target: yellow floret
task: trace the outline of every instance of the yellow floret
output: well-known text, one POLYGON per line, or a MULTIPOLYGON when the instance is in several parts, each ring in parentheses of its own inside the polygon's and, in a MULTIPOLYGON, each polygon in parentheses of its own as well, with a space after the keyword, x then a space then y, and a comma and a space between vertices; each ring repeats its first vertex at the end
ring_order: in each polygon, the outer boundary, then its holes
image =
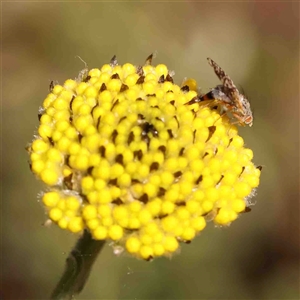
POLYGON ((107 84, 107 88, 111 91, 120 91, 120 90, 122 83, 119 79, 111 79, 107 84))
POLYGON ((50 159, 48 160, 52 162, 56 162, 58 163, 62 162, 63 158, 63 156, 61 152, 58 149, 52 148, 50 149, 49 149, 47 153, 47 158, 50 159))
POLYGON ((127 76, 136 72, 136 67, 133 65, 129 63, 125 63, 122 67, 123 70, 127 76))
POLYGON ((43 108, 46 109, 50 106, 57 97, 57 96, 53 94, 49 94, 46 98, 43 103, 43 108))
POLYGON ((216 217, 214 219, 215 222, 219 224, 224 225, 229 224, 231 221, 230 216, 230 212, 232 212, 228 209, 221 208, 218 213, 216 217))
POLYGON ((88 177, 84 177, 81 182, 82 188, 85 193, 87 193, 87 191, 89 191, 93 189, 94 185, 94 180, 92 176, 86 176, 88 177))
POLYGON ((186 228, 183 232, 181 236, 184 240, 189 241, 193 239, 194 239, 194 238, 196 234, 196 233, 195 229, 188 227, 190 228, 186 228))
POLYGON ((183 86, 187 85, 188 86, 190 90, 195 91, 197 91, 198 86, 196 80, 195 80, 191 78, 187 79, 182 83, 182 87, 183 86))
POLYGON ((83 210, 82 214, 84 218, 84 219, 88 220, 93 219, 97 217, 97 210, 96 206, 92 205, 86 205, 83 210))
POLYGON ((89 72, 89 76, 93 77, 97 77, 96 78, 100 76, 101 72, 100 70, 95 68, 96 69, 91 69, 89 72))
POLYGON ((55 99, 53 103, 53 107, 57 110, 65 110, 69 108, 69 104, 67 100, 63 98, 58 97, 60 98, 55 99))
POLYGON ((79 208, 81 204, 80 198, 79 200, 78 198, 74 196, 70 196, 66 198, 66 203, 67 209, 74 211, 77 211, 79 208))
POLYGON ((95 98, 97 96, 98 92, 96 88, 92 86, 90 86, 86 88, 84 92, 84 96, 88 98, 91 97, 91 98, 95 98))
POLYGON ((52 91, 53 94, 58 95, 63 91, 63 87, 60 85, 55 85, 52 91))
POLYGON ((140 212, 138 216, 139 220, 142 224, 148 224, 148 223, 152 218, 151 214, 148 210, 144 210, 140 212))
POLYGON ((42 200, 44 204, 48 207, 55 207, 60 199, 60 196, 58 192, 52 191, 54 192, 49 192, 44 194, 42 200))
POLYGON ((42 126, 41 124, 38 130, 39 135, 45 140, 48 140, 49 136, 50 138, 53 131, 53 128, 49 125, 42 124, 42 126))
POLYGON ((49 148, 50 144, 44 141, 45 140, 38 139, 33 142, 31 147, 34 152, 37 153, 42 153, 46 152, 49 148))
POLYGON ((244 200, 238 199, 234 199, 236 200, 232 201, 232 208, 234 211, 239 213, 240 212, 244 211, 246 207, 246 204, 244 200))
POLYGON ((236 182, 234 188, 235 186, 235 191, 238 197, 243 198, 250 194, 251 192, 251 188, 247 183, 243 182, 236 182))
POLYGON ((118 240, 122 238, 123 234, 123 230, 121 226, 117 225, 114 225, 110 227, 108 233, 109 237, 113 240, 118 240))
POLYGON ((149 259, 152 255, 153 257, 153 251, 152 247, 148 246, 142 246, 139 251, 139 255, 144 259, 149 259))
POLYGON ((40 176, 42 181, 48 185, 52 186, 58 183, 59 177, 59 175, 57 171, 53 169, 45 169, 41 172, 40 176))
POLYGON ((49 212, 49 217, 54 221, 58 221, 62 218, 63 214, 63 212, 58 208, 52 208, 49 212))
POLYGON ((108 203, 112 201, 112 196, 109 190, 108 189, 104 189, 100 191, 99 199, 99 203, 104 204, 108 203))
POLYGON ((166 76, 168 74, 168 70, 166 65, 162 64, 160 64, 156 66, 155 70, 157 74, 158 78, 159 77, 163 75, 166 76))
POLYGON ((99 214, 102 218, 105 217, 111 216, 109 215, 112 213, 111 211, 111 207, 108 205, 99 205, 98 208, 98 212, 99 214))
MULTIPOLYGON (((99 179, 95 179, 93 186, 96 190, 100 191, 104 189, 105 189, 105 188, 107 184, 105 180, 101 179, 97 178, 99 179)), ((90 177, 91 179, 93 178, 91 177, 90 177)))
POLYGON ((72 218, 69 222, 68 227, 71 232, 76 233, 82 231, 84 228, 84 224, 81 217, 76 217, 72 218))
POLYGON ((101 240, 106 239, 108 234, 108 230, 103 226, 99 226, 94 230, 92 232, 93 237, 97 240, 101 240))
POLYGON ((176 251, 179 246, 178 242, 175 237, 169 236, 167 236, 164 241, 163 245, 166 250, 167 251, 172 252, 176 251))
POLYGON ((77 82, 74 80, 68 79, 70 80, 66 80, 64 83, 64 88, 66 88, 68 90, 75 90, 77 85, 77 82))
POLYGON ((166 232, 170 232, 173 231, 178 224, 178 220, 179 221, 175 216, 170 216, 163 218, 161 224, 162 222, 162 226, 166 232))
POLYGON ((153 241, 151 236, 147 234, 141 234, 140 237, 140 241, 141 241, 143 245, 151 245, 153 241))
POLYGON ((154 244, 153 247, 153 252, 154 256, 161 256, 165 254, 165 247, 164 249, 163 245, 159 244, 154 244))
POLYGON ((206 225, 205 219, 202 217, 197 217, 191 220, 191 225, 196 231, 200 231, 204 229, 206 225))
POLYGON ((62 229, 67 229, 68 227, 68 223, 69 223, 67 219, 63 218, 61 219, 57 222, 58 226, 62 229))
POLYGON ((69 147, 71 143, 71 142, 67 137, 63 136, 57 141, 57 149, 62 152, 67 152, 69 147))
POLYGON ((147 209, 150 213, 150 214, 154 216, 158 214, 161 210, 161 205, 162 201, 158 198, 155 198, 157 199, 150 201, 152 202, 147 203, 146 207, 147 209))
POLYGON ((137 253, 139 250, 141 246, 141 243, 139 239, 135 237, 129 237, 126 242, 126 248, 128 252, 133 253, 137 253))
POLYGON ((100 222, 99 220, 95 218, 96 219, 93 219, 86 221, 87 227, 91 230, 95 230, 98 226, 99 228, 100 222))
POLYGON ((36 160, 32 162, 31 168, 34 173, 39 174, 44 170, 45 166, 45 165, 44 161, 40 160, 36 160))

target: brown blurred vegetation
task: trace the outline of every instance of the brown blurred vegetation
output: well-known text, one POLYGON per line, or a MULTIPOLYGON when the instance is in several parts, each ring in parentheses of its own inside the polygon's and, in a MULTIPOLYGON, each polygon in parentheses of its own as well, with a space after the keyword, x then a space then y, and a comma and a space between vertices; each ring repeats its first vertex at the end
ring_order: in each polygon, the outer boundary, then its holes
POLYGON ((32 138, 38 124, 37 111, 48 91, 50 80, 62 81, 76 76, 84 64, 74 56, 79 55, 92 67, 99 67, 116 54, 120 63, 131 62, 139 65, 152 51, 159 51, 154 63, 164 63, 176 72, 177 84, 186 76, 196 78, 204 91, 219 83, 206 61, 206 57, 211 57, 223 67, 246 91, 254 111, 254 127, 240 129, 247 146, 254 150, 254 163, 264 166, 253 212, 244 215, 228 228, 215 228, 212 224, 191 244, 182 246, 181 253, 170 259, 159 259, 149 263, 126 256, 114 257, 108 244, 98 259, 88 283, 79 299, 299 299, 299 58, 299 3, 259 2, 206 3, 186 2, 159 3, 127 2, 104 3, 62 2, 7 2, 2 4, 2 187, 2 224, 1 299, 46 299, 61 274, 68 251, 76 241, 76 237, 53 226, 49 228, 41 226, 46 219, 42 205, 37 201, 37 194, 44 188, 30 172, 24 147, 32 138))

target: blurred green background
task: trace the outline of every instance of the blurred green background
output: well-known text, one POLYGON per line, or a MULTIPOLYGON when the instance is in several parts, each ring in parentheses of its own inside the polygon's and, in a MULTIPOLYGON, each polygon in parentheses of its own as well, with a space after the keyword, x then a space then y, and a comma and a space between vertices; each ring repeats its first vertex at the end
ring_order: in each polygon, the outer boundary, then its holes
POLYGON ((75 55, 80 55, 90 68, 100 67, 116 53, 119 63, 142 64, 149 54, 157 49, 158 55, 154 63, 163 63, 176 72, 175 81, 180 84, 184 77, 194 77, 205 91, 220 83, 205 59, 210 56, 227 71, 236 83, 242 86, 250 99, 255 118, 253 127, 239 130, 247 146, 254 150, 254 163, 264 166, 253 212, 243 215, 228 228, 215 228, 212 223, 190 244, 181 246, 181 253, 171 259, 163 258, 148 263, 125 255, 116 258, 107 244, 97 261, 85 289, 76 299, 299 299, 299 51, 299 3, 257 2, 207 3, 185 2, 160 3, 126 2, 87 3, 79 2, 44 3, 34 2, 2 3, 2 187, 2 276, 1 299, 47 299, 62 272, 67 254, 76 241, 76 236, 52 226, 48 228, 42 225, 46 219, 42 205, 37 200, 37 195, 44 187, 30 172, 25 147, 32 139, 38 125, 37 111, 47 93, 50 80, 58 80, 61 84, 66 78, 75 78, 84 65, 75 55))

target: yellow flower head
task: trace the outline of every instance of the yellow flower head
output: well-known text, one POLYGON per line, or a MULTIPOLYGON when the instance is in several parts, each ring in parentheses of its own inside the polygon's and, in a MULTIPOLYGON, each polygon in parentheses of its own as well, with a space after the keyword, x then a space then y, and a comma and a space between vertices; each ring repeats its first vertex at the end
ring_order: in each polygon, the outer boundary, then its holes
POLYGON ((99 69, 83 70, 76 80, 68 80, 62 85, 54 85, 44 101, 39 115, 40 123, 37 136, 29 148, 32 171, 49 187, 42 199, 50 219, 64 229, 78 233, 87 228, 95 240, 110 239, 117 245, 123 247, 134 256, 148 259, 173 253, 179 248, 179 242, 190 242, 205 228, 207 220, 213 220, 216 224, 227 225, 236 219, 249 205, 249 200, 259 183, 260 170, 251 162, 253 155, 252 151, 244 147, 244 141, 226 116, 221 117, 218 111, 200 103, 187 105, 198 93, 192 89, 176 85, 167 67, 163 63, 153 67, 149 61, 142 67, 127 63, 119 66, 114 57, 110 64, 105 64, 99 69))

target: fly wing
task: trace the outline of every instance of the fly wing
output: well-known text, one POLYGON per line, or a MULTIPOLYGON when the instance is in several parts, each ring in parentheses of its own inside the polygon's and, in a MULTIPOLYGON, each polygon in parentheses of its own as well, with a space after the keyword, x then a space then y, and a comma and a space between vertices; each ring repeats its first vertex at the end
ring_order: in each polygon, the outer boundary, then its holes
POLYGON ((225 73, 225 72, 216 62, 209 58, 207 58, 208 62, 213 68, 215 72, 215 73, 218 77, 224 86, 224 79, 229 76, 225 73))
POLYGON ((207 59, 209 63, 213 68, 216 74, 222 83, 224 88, 224 91, 226 94, 236 106, 239 106, 239 100, 240 94, 237 88, 231 79, 219 65, 211 59, 209 58, 207 58, 207 59))

